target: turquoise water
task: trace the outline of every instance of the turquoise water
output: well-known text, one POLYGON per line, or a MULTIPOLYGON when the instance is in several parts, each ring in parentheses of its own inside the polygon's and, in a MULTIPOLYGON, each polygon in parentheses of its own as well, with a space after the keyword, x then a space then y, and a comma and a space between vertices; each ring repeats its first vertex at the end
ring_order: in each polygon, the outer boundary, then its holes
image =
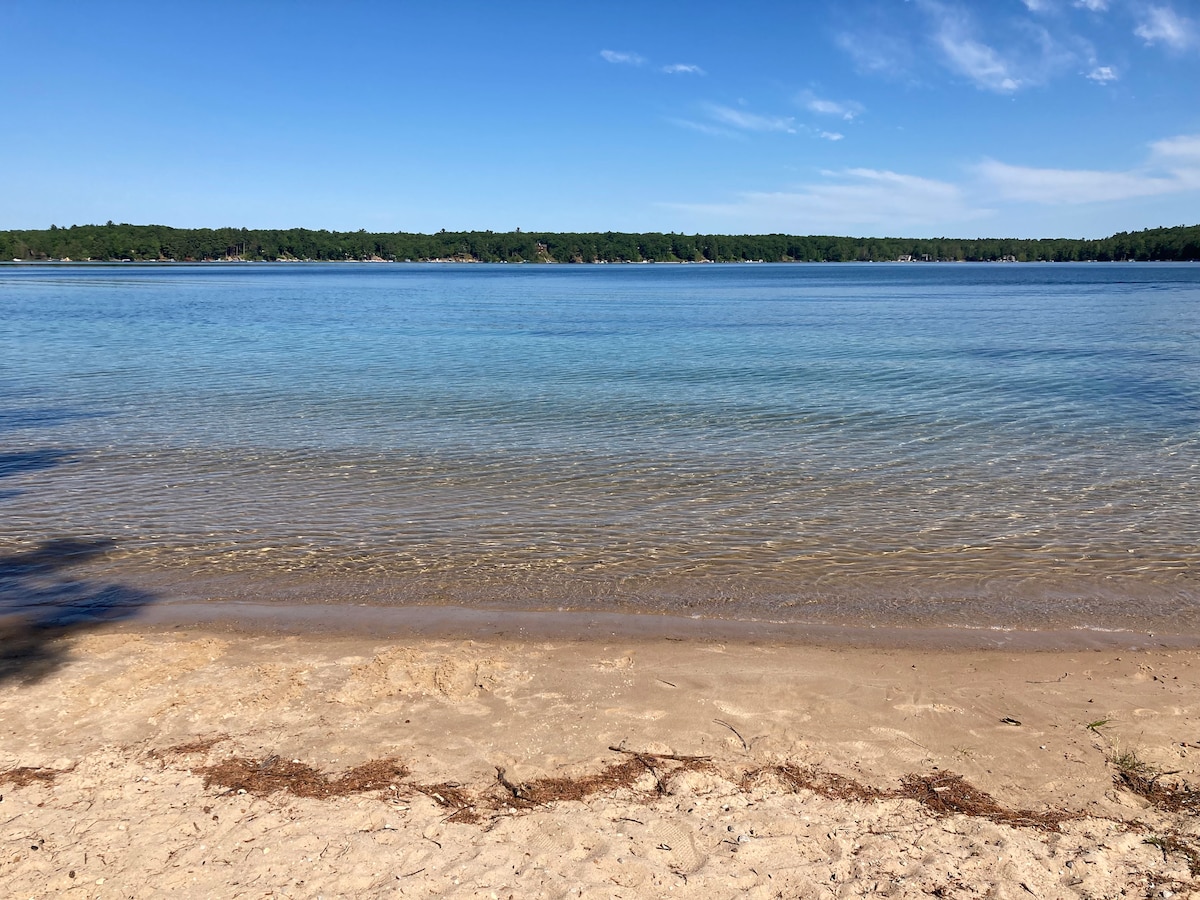
POLYGON ((77 546, 89 577, 150 586, 164 598, 244 598, 283 603, 457 604, 517 609, 627 610, 837 624, 1124 628, 1200 633, 1200 265, 964 265, 496 266, 278 265, 0 267, 0 556, 13 560, 47 546, 77 546))

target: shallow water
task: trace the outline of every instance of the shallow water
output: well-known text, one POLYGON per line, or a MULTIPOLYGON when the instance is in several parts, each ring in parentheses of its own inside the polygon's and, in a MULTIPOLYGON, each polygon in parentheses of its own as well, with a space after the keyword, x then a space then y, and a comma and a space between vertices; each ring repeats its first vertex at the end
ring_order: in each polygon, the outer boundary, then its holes
POLYGON ((1200 635, 1200 265, 963 265, 495 266, 279 265, 2 267, 0 279, 0 554, 11 560, 52 540, 76 540, 87 575, 154 586, 168 597, 640 611, 839 624, 1044 628, 1138 628, 1200 635))

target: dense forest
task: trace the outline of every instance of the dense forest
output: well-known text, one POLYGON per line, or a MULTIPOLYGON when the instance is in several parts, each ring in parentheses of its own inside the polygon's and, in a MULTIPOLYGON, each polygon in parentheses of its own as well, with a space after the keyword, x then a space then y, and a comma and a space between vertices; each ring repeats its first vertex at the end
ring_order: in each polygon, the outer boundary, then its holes
POLYGON ((1097 240, 1051 239, 852 238, 835 236, 642 234, 614 233, 439 232, 435 234, 346 232, 300 229, 183 229, 153 225, 113 224, 0 231, 0 260, 28 261, 51 260, 77 261, 336 260, 599 263, 635 262, 924 261, 1161 261, 1200 260, 1200 226, 1183 226, 1117 234, 1097 240))

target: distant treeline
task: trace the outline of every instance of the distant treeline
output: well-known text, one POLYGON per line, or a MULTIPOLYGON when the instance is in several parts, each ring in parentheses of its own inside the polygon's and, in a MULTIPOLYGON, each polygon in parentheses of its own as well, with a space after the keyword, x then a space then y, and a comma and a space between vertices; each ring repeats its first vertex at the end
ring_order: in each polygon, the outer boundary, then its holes
POLYGON ((854 238, 837 236, 636 234, 625 233, 441 232, 435 234, 346 232, 300 229, 182 229, 163 226, 108 223, 104 225, 76 225, 39 230, 0 232, 0 260, 134 260, 361 260, 594 263, 598 262, 881 261, 908 259, 923 261, 1167 261, 1200 260, 1200 226, 1184 226, 1120 233, 1098 240, 1048 239, 854 238))

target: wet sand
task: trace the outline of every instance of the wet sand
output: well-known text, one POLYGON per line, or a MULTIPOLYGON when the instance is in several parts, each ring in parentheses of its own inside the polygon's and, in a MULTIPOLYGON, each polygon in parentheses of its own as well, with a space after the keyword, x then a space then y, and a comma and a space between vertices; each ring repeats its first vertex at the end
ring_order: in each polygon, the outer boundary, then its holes
POLYGON ((0 880, 9 896, 343 896, 1038 897, 1186 896, 1200 892, 1200 822, 1193 804, 1167 809, 1114 782, 1118 759, 1172 772, 1154 784, 1200 784, 1200 653, 1192 649, 916 649, 594 633, 585 638, 405 632, 323 635, 144 622, 11 646, 0 669, 0 880))

